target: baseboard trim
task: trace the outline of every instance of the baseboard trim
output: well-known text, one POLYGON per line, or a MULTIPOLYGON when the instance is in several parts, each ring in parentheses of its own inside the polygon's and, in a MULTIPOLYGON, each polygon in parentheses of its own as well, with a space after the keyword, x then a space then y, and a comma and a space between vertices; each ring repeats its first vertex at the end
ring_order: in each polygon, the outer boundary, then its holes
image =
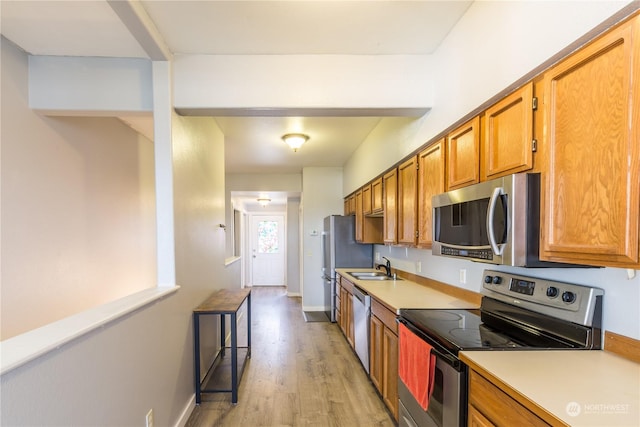
POLYGON ((287 297, 301 297, 301 293, 297 292, 291 292, 287 291, 287 297))
POLYGON ((195 408, 195 392, 189 400, 186 405, 176 423, 173 427, 185 427, 192 413, 195 408))

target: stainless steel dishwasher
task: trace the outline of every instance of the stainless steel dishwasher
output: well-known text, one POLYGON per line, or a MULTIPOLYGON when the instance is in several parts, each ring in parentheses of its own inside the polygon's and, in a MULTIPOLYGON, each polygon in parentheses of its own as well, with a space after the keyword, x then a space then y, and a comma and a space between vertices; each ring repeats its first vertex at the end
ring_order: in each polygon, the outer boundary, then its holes
POLYGON ((369 328, 370 308, 371 304, 369 295, 368 295, 354 285, 352 301, 353 299, 354 329, 354 336, 355 350, 366 372, 369 373, 369 328))

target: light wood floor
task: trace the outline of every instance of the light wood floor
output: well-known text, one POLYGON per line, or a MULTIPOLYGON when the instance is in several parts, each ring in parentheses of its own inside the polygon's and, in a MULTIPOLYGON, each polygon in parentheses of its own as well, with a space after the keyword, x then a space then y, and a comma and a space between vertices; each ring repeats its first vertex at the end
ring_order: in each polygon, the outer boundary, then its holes
POLYGON ((238 405, 232 406, 230 393, 212 394, 203 395, 203 402, 195 408, 188 421, 187 427, 228 426, 395 426, 393 422, 359 362, 335 323, 323 322, 305 322, 299 298, 286 297, 284 288, 254 287, 252 291, 252 356, 248 362, 240 385, 238 405))

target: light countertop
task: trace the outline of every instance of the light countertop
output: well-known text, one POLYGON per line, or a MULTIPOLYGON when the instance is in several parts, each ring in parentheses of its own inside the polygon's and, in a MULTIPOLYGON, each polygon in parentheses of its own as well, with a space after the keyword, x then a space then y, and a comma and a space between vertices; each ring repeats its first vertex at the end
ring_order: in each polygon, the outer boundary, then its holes
POLYGON ((348 272, 362 272, 375 271, 370 268, 339 268, 335 271, 344 277, 373 297, 383 303, 398 314, 399 309, 413 308, 436 309, 470 309, 479 308, 477 304, 460 299, 434 289, 416 283, 405 279, 399 280, 387 280, 383 281, 369 280, 359 280, 348 274, 348 272))
POLYGON ((459 353, 462 360, 512 396, 520 395, 518 401, 528 400, 530 404, 524 404, 531 409, 536 407, 570 426, 640 426, 640 364, 628 360, 606 351, 598 350, 591 351, 581 350, 555 350, 551 351, 466 351, 459 353))

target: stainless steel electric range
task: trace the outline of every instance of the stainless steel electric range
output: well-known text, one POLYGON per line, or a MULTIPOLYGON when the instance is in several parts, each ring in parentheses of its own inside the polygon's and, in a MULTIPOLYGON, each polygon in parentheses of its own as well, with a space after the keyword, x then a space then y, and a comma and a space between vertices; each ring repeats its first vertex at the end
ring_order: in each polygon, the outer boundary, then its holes
MULTIPOLYGON (((432 387, 427 410, 423 409, 405 383, 399 378, 400 413, 398 426, 466 426, 467 395, 467 367, 457 358, 460 350, 484 350, 599 349, 601 345, 602 300, 604 293, 602 289, 523 276, 485 269, 483 277, 481 306, 479 310, 453 310, 401 309, 398 321, 406 326, 409 331, 431 346, 435 362, 432 387)), ((403 353, 402 341, 400 347, 400 359, 409 355, 403 353)), ((417 375, 427 375, 425 371, 417 375)))

